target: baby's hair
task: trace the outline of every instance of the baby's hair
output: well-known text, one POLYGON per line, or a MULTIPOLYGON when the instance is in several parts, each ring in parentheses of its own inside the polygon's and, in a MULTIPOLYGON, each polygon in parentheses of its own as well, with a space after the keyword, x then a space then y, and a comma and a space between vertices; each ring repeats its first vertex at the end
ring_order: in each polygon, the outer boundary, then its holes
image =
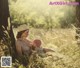
POLYGON ((21 36, 24 32, 28 30, 29 32, 29 29, 26 29, 18 32, 16 38, 18 38, 16 39, 21 38, 21 36))
POLYGON ((32 42, 36 44, 36 46, 40 46, 41 44, 41 40, 37 39, 36 39, 32 42))

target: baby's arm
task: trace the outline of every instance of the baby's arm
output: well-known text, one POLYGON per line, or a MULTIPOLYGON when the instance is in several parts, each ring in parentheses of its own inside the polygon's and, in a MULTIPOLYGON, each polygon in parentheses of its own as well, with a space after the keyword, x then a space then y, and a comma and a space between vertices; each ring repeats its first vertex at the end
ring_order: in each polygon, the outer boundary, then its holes
POLYGON ((54 52, 54 50, 45 48, 43 48, 43 50, 45 53, 48 52, 54 52))

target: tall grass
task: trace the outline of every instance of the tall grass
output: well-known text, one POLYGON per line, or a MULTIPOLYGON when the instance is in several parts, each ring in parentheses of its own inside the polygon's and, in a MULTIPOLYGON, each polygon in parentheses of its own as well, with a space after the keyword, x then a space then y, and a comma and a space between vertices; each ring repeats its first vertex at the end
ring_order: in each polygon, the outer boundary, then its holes
MULTIPOLYGON (((30 32, 29 37, 28 37, 31 41, 37 38, 41 40, 42 42, 42 47, 53 49, 55 52, 49 52, 46 54, 51 55, 43 58, 38 59, 38 62, 40 62, 40 60, 43 60, 42 64, 45 66, 43 68, 75 68, 80 68, 80 48, 79 48, 75 39, 75 34, 76 34, 74 29, 54 29, 50 30, 40 29, 30 28, 30 32)), ((18 28, 16 29, 14 29, 14 33, 17 32, 18 28)), ((35 63, 31 63, 34 65, 33 67, 30 68, 35 68, 34 66, 36 65, 35 63)), ((38 67, 36 68, 41 68, 43 67, 40 67, 39 64, 37 64, 38 67)), ((31 61, 33 62, 33 60, 31 61)), ((23 66, 22 68, 24 68, 23 66)))

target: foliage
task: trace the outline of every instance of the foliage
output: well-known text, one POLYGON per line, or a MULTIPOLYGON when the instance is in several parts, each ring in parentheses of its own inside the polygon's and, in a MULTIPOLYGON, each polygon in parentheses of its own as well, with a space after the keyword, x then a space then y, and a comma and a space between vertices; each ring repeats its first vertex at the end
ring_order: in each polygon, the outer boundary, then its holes
MULTIPOLYGON (((11 19, 14 26, 14 27, 18 27, 17 26, 24 23, 31 27, 44 28, 48 28, 46 29, 53 28, 57 28, 55 27, 61 28, 59 27, 63 28, 68 27, 68 28, 72 26, 70 25, 75 23, 75 7, 73 6, 66 5, 52 6, 51 6, 47 4, 51 1, 49 0, 45 1, 47 0, 42 1, 44 2, 40 1, 36 1, 38 0, 33 1, 29 0, 19 0, 13 1, 15 0, 10 0, 10 9, 11 19)), ((65 0, 67 1, 69 0, 65 0)))

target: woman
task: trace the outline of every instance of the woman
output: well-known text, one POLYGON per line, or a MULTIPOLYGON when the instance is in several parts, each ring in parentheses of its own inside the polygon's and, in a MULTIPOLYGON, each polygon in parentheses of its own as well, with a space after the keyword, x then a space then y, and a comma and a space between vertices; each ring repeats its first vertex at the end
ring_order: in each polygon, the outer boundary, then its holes
POLYGON ((31 40, 30 42, 27 38, 29 34, 29 29, 24 29, 26 30, 19 31, 17 34, 16 39, 17 37, 16 44, 16 49, 18 54, 18 58, 19 62, 25 66, 28 65, 29 61, 32 51, 31 49, 32 45, 31 40))
POLYGON ((22 54, 29 55, 31 54, 31 49, 30 49, 32 45, 31 46, 31 42, 27 39, 29 33, 29 29, 25 29, 25 30, 20 31, 17 33, 17 37, 15 38, 17 38, 16 45, 16 49, 19 56, 24 55, 22 54))

